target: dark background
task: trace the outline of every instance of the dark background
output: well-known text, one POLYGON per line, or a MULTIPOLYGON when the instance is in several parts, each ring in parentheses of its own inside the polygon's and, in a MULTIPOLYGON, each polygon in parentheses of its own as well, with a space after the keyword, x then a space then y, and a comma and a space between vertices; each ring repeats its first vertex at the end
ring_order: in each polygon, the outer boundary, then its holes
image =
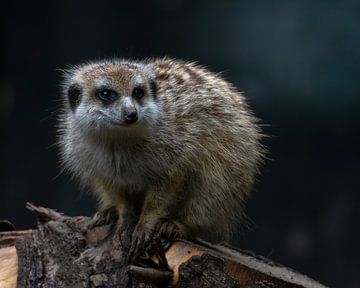
POLYGON ((214 71, 223 72, 223 76, 245 92, 255 113, 267 125, 264 130, 270 137, 266 141, 272 160, 267 162, 254 193, 247 206, 247 214, 251 220, 250 229, 245 229, 238 243, 240 247, 271 258, 310 276, 332 287, 360 287, 359 242, 360 191, 358 186, 360 155, 359 117, 360 67, 360 1, 170 1, 134 1, 130 4, 119 1, 67 1, 1 2, 0 126, 1 132, 0 219, 9 219, 20 229, 36 226, 35 219, 25 208, 26 201, 55 208, 71 215, 91 214, 96 206, 90 196, 80 193, 75 183, 69 182, 69 175, 57 176, 59 172, 57 150, 54 146, 56 131, 54 127, 59 99, 61 73, 58 69, 87 60, 116 56, 140 58, 165 55, 197 61, 214 71))

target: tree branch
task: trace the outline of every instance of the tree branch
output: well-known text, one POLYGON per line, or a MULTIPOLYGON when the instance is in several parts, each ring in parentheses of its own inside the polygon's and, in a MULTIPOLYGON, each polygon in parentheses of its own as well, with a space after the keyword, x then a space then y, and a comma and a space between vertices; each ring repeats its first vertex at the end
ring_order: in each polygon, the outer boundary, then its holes
POLYGON ((0 288, 26 287, 203 287, 286 287, 323 288, 323 285, 290 269, 274 263, 266 259, 241 250, 211 244, 204 242, 194 243, 182 240, 175 241, 164 254, 160 241, 155 241, 153 249, 156 255, 142 260, 140 266, 127 266, 124 261, 127 252, 122 250, 120 226, 113 223, 106 223, 99 226, 93 225, 96 217, 69 217, 53 210, 28 204, 28 208, 36 214, 39 220, 38 230, 0 232, 0 288))

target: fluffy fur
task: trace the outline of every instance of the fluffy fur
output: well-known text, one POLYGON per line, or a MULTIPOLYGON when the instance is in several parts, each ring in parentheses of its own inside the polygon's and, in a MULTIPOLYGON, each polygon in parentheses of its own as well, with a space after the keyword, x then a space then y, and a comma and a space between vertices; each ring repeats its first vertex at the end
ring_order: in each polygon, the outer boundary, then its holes
POLYGON ((133 249, 142 241, 148 241, 155 232, 175 233, 181 237, 209 236, 230 232, 230 226, 242 217, 244 201, 250 190, 258 171, 262 156, 261 135, 257 121, 250 111, 242 94, 219 76, 195 64, 171 59, 157 59, 152 61, 137 62, 121 60, 105 61, 75 67, 67 72, 64 84, 64 108, 60 118, 59 141, 63 165, 84 185, 92 188, 99 201, 102 210, 115 205, 122 216, 131 208, 137 224, 132 235, 133 249), (129 100, 139 113, 139 121, 129 125, 113 125, 109 119, 121 119, 121 108, 129 100), (94 95, 97 88, 102 86, 109 87, 118 93, 119 99, 111 105, 105 107, 94 95), (140 81, 145 91, 144 99, 137 101, 129 97, 136 81, 140 81), (69 88, 75 85, 80 91, 79 98, 71 108, 68 98, 69 88))

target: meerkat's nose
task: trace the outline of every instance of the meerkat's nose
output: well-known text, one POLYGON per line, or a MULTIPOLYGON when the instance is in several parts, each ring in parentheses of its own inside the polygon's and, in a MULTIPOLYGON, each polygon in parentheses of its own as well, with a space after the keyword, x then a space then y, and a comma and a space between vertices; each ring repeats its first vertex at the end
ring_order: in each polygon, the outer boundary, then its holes
POLYGON ((133 111, 125 111, 124 114, 125 118, 125 122, 129 124, 136 122, 138 119, 138 115, 136 110, 131 110, 133 111))

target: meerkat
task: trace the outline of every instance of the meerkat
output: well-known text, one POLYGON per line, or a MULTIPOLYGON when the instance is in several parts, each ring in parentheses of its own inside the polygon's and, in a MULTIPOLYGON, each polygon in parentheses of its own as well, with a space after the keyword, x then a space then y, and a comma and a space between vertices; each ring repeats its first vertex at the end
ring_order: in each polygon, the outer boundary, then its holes
POLYGON ((95 62, 77 66, 66 71, 63 95, 64 105, 60 118, 59 141, 62 163, 84 187, 90 187, 99 201, 101 212, 115 206, 120 216, 120 222, 133 222, 129 251, 130 259, 134 260, 145 251, 154 235, 176 235, 183 238, 208 237, 230 232, 233 223, 237 223, 243 213, 244 202, 251 189, 263 158, 262 137, 258 122, 249 108, 243 95, 220 76, 194 63, 165 58, 144 61, 114 60, 95 62))

